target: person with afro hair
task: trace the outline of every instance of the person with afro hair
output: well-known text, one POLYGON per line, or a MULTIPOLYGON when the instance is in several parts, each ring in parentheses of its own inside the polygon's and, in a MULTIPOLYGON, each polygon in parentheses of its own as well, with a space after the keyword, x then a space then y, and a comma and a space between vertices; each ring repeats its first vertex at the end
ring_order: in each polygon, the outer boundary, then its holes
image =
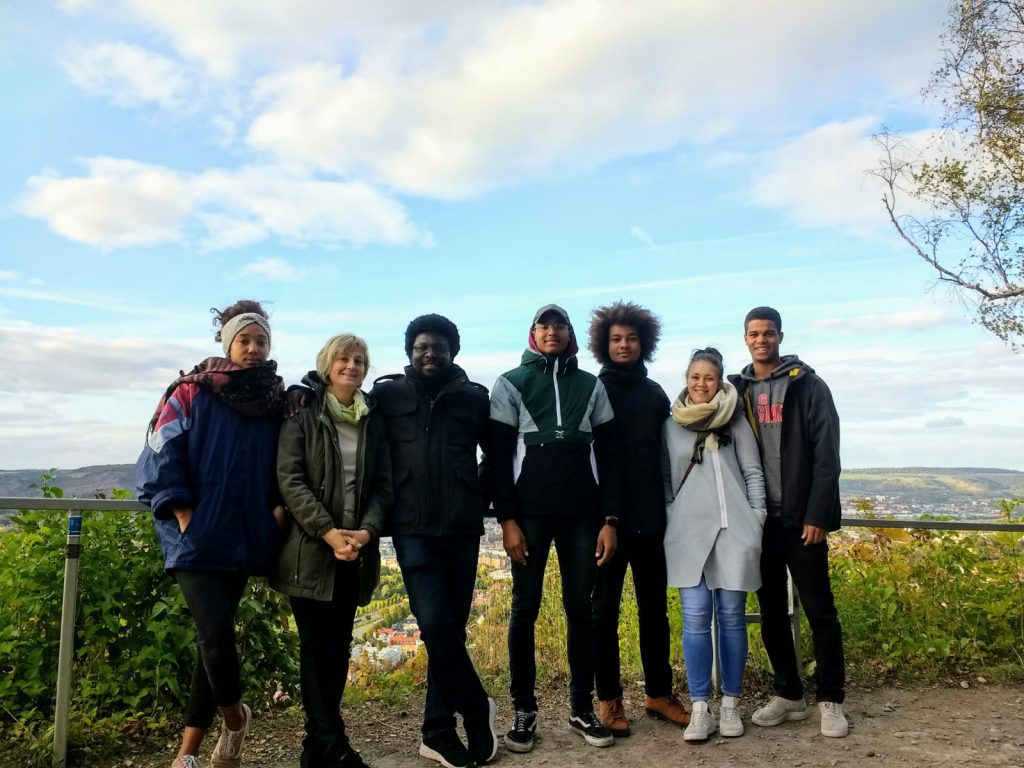
POLYGON ((672 670, 669 662, 670 634, 666 603, 667 573, 663 544, 666 517, 661 457, 663 424, 669 415, 670 401, 661 387, 649 378, 645 362, 652 362, 661 331, 660 319, 649 310, 631 302, 619 302, 593 309, 589 332, 589 349, 602 368, 598 378, 604 385, 616 417, 612 422, 619 455, 620 517, 618 524, 618 547, 612 559, 598 571, 593 598, 598 714, 603 724, 618 737, 630 735, 621 686, 618 635, 619 613, 626 569, 631 567, 637 603, 640 649, 645 688, 645 709, 648 714, 683 726, 689 722, 689 715, 672 692, 672 670))
POLYGON ((476 579, 479 548, 489 501, 480 479, 476 449, 486 449, 490 426, 488 389, 469 380, 464 370, 452 361, 460 350, 460 335, 455 323, 440 314, 425 314, 410 321, 403 340, 410 363, 402 373, 376 379, 371 393, 384 417, 391 454, 395 496, 390 532, 410 603, 427 650, 427 690, 419 754, 451 768, 485 764, 495 756, 498 746, 495 702, 484 689, 466 649, 466 631, 476 579), (456 733, 456 712, 461 715, 469 749, 456 733))

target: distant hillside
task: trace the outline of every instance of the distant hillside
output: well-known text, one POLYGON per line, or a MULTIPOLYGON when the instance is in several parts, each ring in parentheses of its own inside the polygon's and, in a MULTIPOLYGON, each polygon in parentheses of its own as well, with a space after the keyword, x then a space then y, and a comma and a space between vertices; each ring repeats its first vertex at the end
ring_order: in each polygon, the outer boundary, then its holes
MULTIPOLYGON (((844 497, 893 496, 921 502, 939 502, 957 498, 979 500, 1024 497, 1024 472, 991 468, 946 468, 908 467, 904 468, 861 468, 845 470, 840 478, 841 492, 844 497)), ((120 464, 83 467, 71 470, 56 470, 52 483, 62 488, 67 496, 93 497, 98 491, 108 495, 113 488, 134 489, 134 464, 120 464)), ((44 469, 0 471, 0 497, 40 496, 38 489, 29 488, 33 482, 38 484, 44 469)))
POLYGON ((942 502, 953 498, 974 499, 997 499, 1017 497, 1024 497, 1024 472, 989 468, 944 468, 911 467, 907 468, 874 468, 850 469, 843 472, 841 478, 841 491, 844 496, 891 496, 924 502, 942 502))
MULTIPOLYGON (((93 498, 99 493, 109 496, 113 488, 135 489, 134 464, 108 465, 90 466, 69 470, 59 469, 54 471, 50 484, 60 487, 68 497, 93 498)), ((0 497, 37 497, 42 495, 39 489, 29 487, 34 483, 38 484, 46 469, 28 469, 26 470, 0 470, 0 497)))

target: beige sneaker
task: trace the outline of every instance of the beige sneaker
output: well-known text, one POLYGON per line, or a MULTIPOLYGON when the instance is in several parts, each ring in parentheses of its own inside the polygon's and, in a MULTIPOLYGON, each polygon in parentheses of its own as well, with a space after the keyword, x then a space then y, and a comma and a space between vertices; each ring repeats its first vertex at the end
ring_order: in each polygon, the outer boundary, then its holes
POLYGON ((773 696, 766 705, 756 710, 752 717, 752 721, 757 725, 764 727, 775 726, 787 721, 806 719, 809 715, 804 699, 792 700, 777 696, 773 696))
POLYGON ((835 702, 819 702, 818 705, 820 713, 820 724, 821 734, 826 737, 841 738, 848 735, 849 727, 848 721, 843 712, 842 704, 835 702))
POLYGON ((245 721, 241 729, 234 731, 228 729, 226 725, 222 725, 220 736, 211 756, 211 762, 212 768, 240 768, 242 747, 250 725, 252 715, 250 707, 242 703, 242 707, 245 717, 245 721))
POLYGON ((183 755, 185 756, 176 757, 172 763, 170 768, 202 768, 198 757, 191 755, 183 755))
POLYGON ((744 727, 739 710, 737 697, 727 696, 722 697, 719 713, 719 731, 723 737, 738 737, 744 735, 744 727))

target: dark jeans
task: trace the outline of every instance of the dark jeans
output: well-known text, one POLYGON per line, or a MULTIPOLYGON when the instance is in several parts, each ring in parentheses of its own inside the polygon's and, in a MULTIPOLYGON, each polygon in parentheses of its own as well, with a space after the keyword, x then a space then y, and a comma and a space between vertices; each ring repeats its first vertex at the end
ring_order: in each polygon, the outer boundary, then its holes
POLYGON ((592 610, 591 600, 596 570, 597 523, 592 516, 549 516, 519 519, 518 523, 526 539, 529 556, 525 565, 512 564, 513 586, 511 613, 508 635, 510 666, 510 690, 516 710, 537 711, 536 694, 535 623, 540 610, 545 570, 550 548, 554 542, 561 573, 562 601, 567 621, 567 642, 572 712, 589 712, 593 709, 594 656, 592 610))
POLYGON ((787 609, 786 568, 791 573, 811 629, 816 662, 815 677, 817 700, 843 703, 845 672, 841 629, 830 584, 827 541, 808 547, 801 541, 802 525, 785 524, 779 517, 768 517, 765 524, 761 560, 762 587, 758 592, 761 614, 762 639, 774 671, 774 687, 777 695, 790 699, 803 698, 804 689, 796 657, 787 609))
POLYGON ((197 660, 193 672, 190 692, 185 715, 185 726, 209 729, 218 708, 231 706, 241 699, 240 665, 234 627, 235 616, 248 579, 247 573, 239 572, 174 570, 173 575, 180 587, 197 629, 197 660))
POLYGON ((488 714, 487 695, 474 668, 466 647, 466 630, 475 584, 480 538, 474 535, 450 535, 434 536, 405 534, 392 537, 412 611, 416 618, 428 656, 426 701, 422 729, 424 739, 456 730, 455 712, 461 713, 465 722, 486 718, 488 714))
POLYGON ((613 560, 598 568, 593 597, 593 614, 595 645, 595 674, 598 699, 607 701, 621 696, 618 623, 621 599, 627 566, 631 566, 638 610, 639 647, 647 695, 654 698, 669 696, 672 691, 672 673, 669 661, 670 633, 667 612, 667 578, 663 534, 620 532, 617 547, 613 560))
POLYGON ((323 601, 300 597, 289 597, 300 641, 300 679, 306 734, 303 742, 302 767, 307 768, 336 765, 338 759, 350 749, 340 708, 348 673, 353 624, 357 603, 359 587, 358 563, 339 560, 335 566, 335 576, 332 601, 323 601))

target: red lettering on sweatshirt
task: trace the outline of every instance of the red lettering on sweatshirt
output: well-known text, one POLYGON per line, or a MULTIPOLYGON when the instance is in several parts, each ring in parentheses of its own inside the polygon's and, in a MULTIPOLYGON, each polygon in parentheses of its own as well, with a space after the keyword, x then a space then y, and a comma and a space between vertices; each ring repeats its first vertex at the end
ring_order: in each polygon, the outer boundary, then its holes
POLYGON ((778 403, 767 405, 757 405, 757 415, 759 424, 763 426, 765 425, 778 424, 782 422, 783 410, 783 403, 778 403))

